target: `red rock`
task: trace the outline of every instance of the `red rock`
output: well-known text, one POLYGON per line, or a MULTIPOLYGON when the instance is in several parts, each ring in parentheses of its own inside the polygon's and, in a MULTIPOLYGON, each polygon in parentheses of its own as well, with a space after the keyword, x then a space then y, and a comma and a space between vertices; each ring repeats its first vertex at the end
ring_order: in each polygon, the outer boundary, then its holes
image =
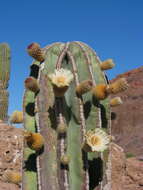
POLYGON ((111 148, 112 152, 112 189, 115 190, 123 190, 124 184, 125 169, 126 161, 125 155, 123 149, 117 145, 113 143, 112 144, 111 148))
POLYGON ((113 79, 112 82, 122 77, 126 78, 129 84, 129 89, 117 95, 121 97, 123 101, 123 104, 117 107, 112 108, 112 111, 116 117, 112 122, 112 135, 115 136, 115 143, 116 143, 122 147, 127 152, 134 154, 135 156, 139 156, 142 155, 143 149, 142 143, 143 141, 143 89, 143 67, 140 67, 140 68, 133 70, 117 76, 116 79, 113 79))
POLYGON ((5 183, 0 181, 0 190, 20 190, 20 187, 17 185, 9 183, 5 183))
POLYGON ((18 190, 21 188, 17 185, 13 184, 4 182, 2 177, 5 170, 7 170, 7 169, 20 171, 21 170, 22 156, 22 142, 23 144, 22 130, 8 125, 2 122, 0 122, 0 190, 18 190))
POLYGON ((113 143, 112 144, 111 148, 112 152, 112 190, 143 190, 143 162, 135 158, 128 158, 127 160, 123 149, 119 146, 113 143))

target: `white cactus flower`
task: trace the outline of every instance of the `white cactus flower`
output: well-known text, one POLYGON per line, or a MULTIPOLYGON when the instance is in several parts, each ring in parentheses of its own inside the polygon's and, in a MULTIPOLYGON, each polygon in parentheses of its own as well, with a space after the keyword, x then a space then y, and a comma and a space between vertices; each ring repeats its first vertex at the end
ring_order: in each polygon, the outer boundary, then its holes
POLYGON ((95 151, 100 152, 102 152, 107 149, 110 142, 110 138, 108 134, 101 129, 97 128, 94 130, 90 130, 86 133, 85 137, 86 135, 86 142, 90 147, 93 152, 95 151))
POLYGON ((56 69, 54 73, 50 74, 49 75, 49 79, 51 80, 52 84, 60 88, 68 86, 66 87, 68 87, 72 81, 73 79, 73 75, 71 71, 66 69, 60 68, 62 69, 56 69))

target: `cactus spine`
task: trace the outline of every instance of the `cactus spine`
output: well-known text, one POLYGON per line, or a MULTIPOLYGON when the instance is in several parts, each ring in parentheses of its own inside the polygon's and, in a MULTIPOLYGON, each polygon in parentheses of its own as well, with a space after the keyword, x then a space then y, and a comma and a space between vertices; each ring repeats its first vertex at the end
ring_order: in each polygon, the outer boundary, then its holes
POLYGON ((40 133, 44 138, 44 149, 38 154, 25 145, 24 152, 24 161, 25 163, 23 173, 23 190, 94 190, 98 189, 103 190, 106 188, 110 189, 111 176, 110 147, 103 152, 87 152, 83 150, 83 145, 86 139, 86 134, 89 130, 93 130, 96 128, 104 129, 106 133, 111 134, 110 107, 110 102, 108 98, 106 98, 100 101, 94 97, 91 91, 91 85, 95 86, 99 84, 103 84, 107 85, 106 77, 100 66, 101 62, 94 51, 85 44, 81 42, 72 42, 68 43, 55 43, 42 49, 44 53, 44 62, 42 63, 34 61, 31 67, 30 77, 34 77, 38 82, 40 91, 36 94, 28 89, 25 92, 23 104, 24 118, 24 126, 26 130, 40 133), (74 81, 69 86, 66 92, 61 96, 55 96, 53 86, 48 76, 60 68, 63 68, 71 71, 74 77, 74 81), (66 131, 64 127, 64 133, 60 133, 58 127, 63 124, 66 126, 66 131), (82 81, 90 81, 86 87, 87 82, 82 81))
POLYGON ((0 45, 0 119, 3 120, 7 120, 8 118, 7 114, 8 108, 8 97, 9 95, 7 90, 8 86, 8 83, 10 75, 10 49, 8 45, 9 44, 3 43, 1 44, 0 45))

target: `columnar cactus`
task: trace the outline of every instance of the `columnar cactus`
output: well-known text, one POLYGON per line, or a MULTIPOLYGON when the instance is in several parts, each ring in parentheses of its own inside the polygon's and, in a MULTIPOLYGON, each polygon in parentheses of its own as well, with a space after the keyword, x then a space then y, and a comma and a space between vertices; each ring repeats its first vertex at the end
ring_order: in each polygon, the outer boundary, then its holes
POLYGON ((7 91, 9 78, 10 76, 10 49, 8 45, 9 44, 3 43, 1 44, 0 45, 0 120, 7 120, 8 103, 8 97, 9 95, 7 91))
POLYGON ((23 106, 24 118, 24 126, 26 131, 34 136, 24 145, 23 179, 22 186, 23 190, 100 190, 111 189, 111 171, 110 148, 109 141, 111 133, 110 108, 110 102, 108 98, 108 89, 110 86, 107 81, 107 78, 103 70, 108 68, 108 62, 110 62, 109 67, 111 69, 111 60, 107 61, 107 65, 103 64, 92 49, 82 42, 72 42, 68 43, 55 43, 40 50, 40 46, 34 43, 28 47, 28 53, 36 59, 31 66, 30 77, 25 80, 25 84, 26 90, 24 96, 23 106), (98 90, 107 95, 103 99, 98 98, 94 92, 97 85, 101 84, 105 86, 104 90, 98 90), (40 149, 31 148, 32 143, 42 145, 40 149), (39 134, 34 140, 35 133, 39 134), (27 146, 30 141, 31 145, 27 146), (35 52, 39 52, 36 56, 35 52), (32 51, 34 46, 34 52, 32 51), (41 136, 43 137, 41 141, 41 136))

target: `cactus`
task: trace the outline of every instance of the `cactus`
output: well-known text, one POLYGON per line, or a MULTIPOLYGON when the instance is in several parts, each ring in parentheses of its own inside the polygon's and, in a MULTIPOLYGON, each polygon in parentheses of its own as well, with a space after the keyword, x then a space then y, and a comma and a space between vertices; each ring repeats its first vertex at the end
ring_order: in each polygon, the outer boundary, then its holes
MULTIPOLYGON (((30 77, 34 77, 39 85, 39 92, 35 93, 29 89, 25 90, 23 103, 24 121, 24 126, 27 131, 40 133, 44 139, 44 148, 39 151, 33 150, 25 144, 24 149, 23 175, 22 186, 23 190, 100 190, 111 189, 111 170, 110 145, 104 152, 92 151, 86 151, 84 147, 86 140, 87 132, 89 135, 89 130, 93 134, 95 143, 95 136, 93 132, 97 127, 105 131, 102 133, 111 134, 111 125, 110 102, 108 97, 106 96, 100 101, 95 97, 93 93, 95 86, 100 84, 108 86, 107 78, 100 66, 101 62, 94 51, 84 43, 80 42, 71 42, 69 43, 55 43, 38 51, 44 52, 44 62, 39 62, 36 59, 31 66, 30 77), (61 68, 63 68, 72 72, 74 77, 74 79, 66 89, 54 89, 55 87, 51 80, 51 73, 52 73, 61 68)), ((35 53, 33 58, 36 58, 35 53)))
POLYGON ((8 108, 8 97, 9 95, 7 91, 9 78, 10 76, 10 49, 8 45, 9 44, 3 43, 1 44, 0 45, 0 119, 3 120, 7 120, 8 118, 7 114, 8 108))

